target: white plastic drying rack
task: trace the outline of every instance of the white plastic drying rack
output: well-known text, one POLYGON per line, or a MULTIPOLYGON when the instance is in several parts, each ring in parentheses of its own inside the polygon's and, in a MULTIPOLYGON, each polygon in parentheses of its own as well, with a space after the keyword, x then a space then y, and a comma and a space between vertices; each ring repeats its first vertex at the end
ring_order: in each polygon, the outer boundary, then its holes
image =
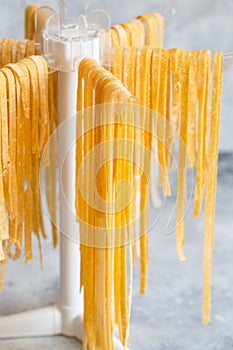
MULTIPOLYGON (((79 228, 74 215, 75 211, 75 151, 71 147, 71 140, 76 140, 76 118, 71 118, 76 115, 78 68, 79 62, 86 57, 93 58, 100 62, 103 53, 104 45, 108 44, 104 38, 103 32, 110 29, 110 18, 104 10, 97 9, 93 4, 86 6, 84 14, 79 17, 76 23, 67 18, 67 8, 65 0, 60 0, 60 11, 58 16, 50 7, 40 7, 36 14, 37 18, 41 12, 50 14, 46 21, 42 36, 39 32, 41 51, 50 68, 58 71, 58 113, 59 125, 70 120, 58 135, 59 169, 63 171, 60 177, 60 185, 61 191, 59 200, 60 204, 60 297, 58 305, 48 307, 14 315, 0 317, 0 339, 37 337, 61 335, 75 338, 82 342, 83 332, 83 297, 80 291, 80 283, 79 279, 80 269, 80 258, 79 245, 76 238, 78 236, 79 228), (64 166, 64 158, 69 154, 64 166)), ((228 53, 225 57, 227 67, 233 64, 233 53, 228 53)), ((118 338, 114 338, 115 349, 120 350, 124 349, 118 338)), ((172 15, 173 9, 168 13, 168 17, 172 15)), ((158 200, 156 195, 153 202, 158 200)))

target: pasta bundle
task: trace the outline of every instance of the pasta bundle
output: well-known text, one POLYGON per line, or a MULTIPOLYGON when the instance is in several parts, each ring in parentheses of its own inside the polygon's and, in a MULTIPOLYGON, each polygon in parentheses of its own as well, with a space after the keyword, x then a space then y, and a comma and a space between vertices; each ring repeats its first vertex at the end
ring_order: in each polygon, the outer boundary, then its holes
POLYGON ((76 208, 81 230, 81 284, 84 290, 84 350, 89 344, 89 348, 113 349, 113 341, 114 323, 118 326, 120 338, 123 344, 127 346, 129 339, 129 323, 131 303, 133 252, 133 245, 130 241, 130 225, 134 219, 131 202, 125 206, 121 199, 127 189, 123 183, 119 190, 119 185, 122 180, 133 182, 133 164, 134 158, 132 129, 126 123, 130 115, 126 109, 118 113, 114 112, 113 103, 125 103, 133 97, 112 74, 104 69, 92 59, 84 59, 81 63, 79 68, 78 115, 78 128, 85 130, 83 134, 77 141, 76 162, 77 169, 76 178, 76 208), (105 201, 103 209, 99 202, 97 193, 90 188, 93 180, 92 176, 93 172, 96 177, 96 190, 105 201), (90 114, 91 118, 83 111, 83 118, 80 113, 83 107, 96 107, 90 114), (95 149, 93 161, 88 165, 84 160, 95 149), (130 257, 129 268, 129 276, 127 279, 127 259, 128 253, 130 257), (82 186, 87 194, 86 203, 83 197, 82 186), (86 176, 79 183, 80 172, 86 176), (94 208, 88 203, 93 203, 94 198, 94 208), (87 178, 89 173, 92 178, 87 178), (96 168, 100 170, 95 173, 96 168))
MULTIPOLYGON (((49 134, 53 136, 50 142, 50 148, 48 153, 49 159, 49 163, 45 170, 45 183, 46 197, 48 209, 49 213, 53 239, 53 245, 55 249, 58 244, 57 216, 57 200, 58 196, 57 185, 57 143, 56 130, 58 126, 58 72, 54 72, 49 74, 48 81, 49 86, 48 89, 49 111, 49 134)), ((36 12, 40 7, 36 5, 28 5, 25 10, 25 38, 30 42, 34 42, 36 38, 35 27, 35 16, 36 12)), ((45 10, 39 14, 39 18, 37 18, 37 26, 43 26, 43 24, 49 14, 49 9, 45 10)))
MULTIPOLYGON (((31 56, 30 58, 24 59, 15 64, 13 63, 9 64, 0 70, 0 113, 1 121, 0 125, 1 149, 0 187, 1 209, 0 260, 1 270, 4 271, 7 256, 15 260, 19 258, 23 249, 22 245, 24 241, 25 262, 28 263, 33 258, 32 247, 32 234, 34 232, 38 240, 40 255, 41 253, 41 234, 45 237, 41 207, 39 176, 41 155, 49 137, 48 129, 49 125, 48 104, 48 72, 47 65, 43 58, 39 56, 31 56)), ((3 284, 4 272, 1 277, 1 287, 3 284)), ((41 266, 42 264, 42 254, 41 256, 41 266)))
POLYGON ((110 31, 111 43, 112 47, 118 47, 116 46, 126 47, 130 47, 130 46, 139 48, 145 46, 150 46, 154 48, 159 48, 163 46, 164 26, 164 19, 161 13, 155 13, 140 15, 136 19, 123 23, 112 26, 110 31))
POLYGON ((223 54, 219 52, 214 55, 213 62, 212 85, 213 86, 212 90, 211 113, 209 122, 210 126, 207 132, 209 136, 209 142, 206 148, 205 157, 206 162, 205 181, 206 190, 205 203, 205 208, 204 251, 203 266, 204 272, 203 281, 204 285, 203 294, 203 323, 207 324, 210 318, 211 300, 211 285, 212 263, 214 236, 215 203, 216 199, 217 173, 218 167, 218 147, 219 139, 220 117, 220 110, 223 81, 223 54))
MULTIPOLYGON (((150 47, 138 50, 132 47, 126 50, 119 47, 119 61, 112 68, 112 73, 121 72, 122 82, 131 93, 137 96, 139 104, 147 109, 140 111, 140 125, 143 131, 139 131, 135 123, 120 127, 115 125, 113 131, 111 122, 115 106, 108 110, 108 115, 96 112, 95 121, 99 127, 90 136, 88 132, 89 141, 87 141, 85 132, 81 143, 77 143, 77 170, 82 165, 81 153, 85 157, 96 144, 107 142, 109 138, 133 140, 134 145, 133 149, 127 148, 124 154, 135 159, 138 143, 152 153, 152 144, 156 145, 154 151, 162 170, 161 185, 165 194, 171 195, 168 176, 170 154, 174 154, 173 140, 179 137, 176 227, 176 236, 177 250, 180 260, 185 260, 183 249, 185 238, 184 219, 187 199, 186 176, 188 167, 197 167, 197 177, 196 186, 201 186, 203 201, 206 187, 205 212, 204 274, 203 309, 203 322, 207 323, 210 316, 210 298, 211 264, 213 245, 214 215, 216 186, 218 138, 223 69, 222 54, 218 52, 214 57, 212 80, 209 64, 202 64, 209 61, 210 54, 208 50, 196 51, 173 49, 151 49, 150 47), (211 119, 208 114, 211 87, 212 87, 211 119), (154 130, 154 138, 145 130, 154 130), (84 146, 84 154, 78 148, 84 146), (150 107, 155 114, 148 113, 150 107), (196 134, 198 139, 196 156, 196 134), (171 79, 172 87, 170 92, 171 79)), ((148 196, 148 185, 143 176, 143 172, 148 175, 151 161, 145 157, 145 152, 138 155, 143 171, 139 171, 136 165, 130 167, 118 159, 114 161, 114 167, 105 165, 101 177, 96 179, 96 186, 103 198, 113 201, 118 178, 129 176, 130 182, 134 184, 134 191, 128 211, 109 216, 107 208, 101 212, 90 211, 83 202, 77 184, 77 216, 80 217, 80 212, 87 210, 85 218, 91 226, 95 238, 100 227, 105 229, 111 227, 116 236, 118 226, 124 224, 129 220, 133 221, 137 209, 136 198, 138 193, 140 200, 140 233, 141 293, 145 293, 148 257, 148 239, 147 235, 148 205, 145 201, 148 196)), ((106 346, 112 347, 109 336, 113 328, 113 321, 109 316, 109 308, 114 302, 115 318, 123 344, 127 344, 126 337, 128 327, 125 322, 128 312, 126 306, 127 297, 126 292, 126 247, 123 246, 101 251, 95 244, 93 249, 82 244, 81 248, 82 256, 82 286, 90 291, 90 280, 87 276, 95 275, 95 288, 98 292, 97 296, 111 301, 106 311, 86 312, 90 315, 91 333, 86 339, 86 344, 94 339, 93 331, 101 323, 98 317, 102 314, 106 322, 111 324, 105 324, 106 346), (93 255, 94 272, 86 271, 86 258, 90 262, 93 255), (106 279, 98 278, 96 269, 106 271, 106 279), (106 289, 102 290, 97 284, 105 285, 106 289), (115 286, 110 289, 109 284, 115 286)), ((113 96, 129 95, 118 80, 94 61, 86 59, 80 64, 79 77, 78 111, 102 103, 117 103, 113 96)), ((104 153, 96 153, 96 165, 102 165, 108 153, 117 155, 117 147, 109 149, 104 153)), ((130 268, 134 261, 135 245, 133 241, 128 248, 128 254, 130 258, 130 268)), ((132 224, 128 229, 128 236, 136 238, 136 228, 132 224)), ((104 239, 112 240, 112 231, 107 231, 104 239)), ((88 236, 91 230, 87 227, 82 237, 88 236)), ((87 174, 91 169, 83 167, 82 174, 87 174)), ((86 303, 94 295, 87 292, 86 303)), ((95 340, 105 348, 104 341, 99 343, 97 334, 95 340)), ((85 178, 86 186, 90 182, 85 178)), ((104 310, 104 301, 101 306, 104 310)), ((93 305, 92 310, 97 308, 93 305)))

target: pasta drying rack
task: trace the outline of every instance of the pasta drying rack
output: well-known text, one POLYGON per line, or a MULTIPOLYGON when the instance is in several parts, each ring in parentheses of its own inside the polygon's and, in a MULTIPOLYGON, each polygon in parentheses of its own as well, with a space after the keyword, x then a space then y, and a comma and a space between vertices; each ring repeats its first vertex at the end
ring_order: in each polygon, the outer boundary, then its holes
MULTIPOLYGON (((9 338, 36 337, 61 335, 75 338, 82 341, 83 333, 83 297, 80 291, 79 275, 80 271, 80 261, 79 244, 77 240, 79 229, 75 216, 75 152, 72 146, 76 139, 76 124, 77 76, 79 62, 85 57, 91 57, 100 62, 103 52, 104 46, 109 44, 102 32, 110 29, 110 20, 107 13, 90 5, 86 6, 84 15, 79 16, 77 23, 69 20, 67 16, 67 8, 64 0, 60 0, 60 15, 56 14, 53 10, 47 7, 42 7, 37 10, 36 16, 43 12, 49 14, 42 35, 38 36, 42 54, 47 61, 49 67, 58 72, 58 116, 60 128, 58 130, 58 145, 60 180, 60 220, 59 229, 61 233, 60 238, 60 297, 58 305, 0 318, 0 339, 9 338)), ((233 61, 233 52, 225 55, 225 66, 229 67, 233 61)), ((116 350, 125 349, 116 337, 114 341, 116 350)))

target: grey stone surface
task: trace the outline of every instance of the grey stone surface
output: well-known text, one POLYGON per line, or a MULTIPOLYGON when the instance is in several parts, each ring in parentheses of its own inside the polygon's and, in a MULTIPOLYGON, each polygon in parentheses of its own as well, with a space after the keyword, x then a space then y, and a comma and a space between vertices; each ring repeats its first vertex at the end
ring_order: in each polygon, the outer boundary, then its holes
POLYGON ((82 349, 82 345, 74 339, 72 339, 61 337, 52 337, 48 338, 43 338, 28 339, 20 340, 7 340, 1 343, 0 342, 1 350, 35 350, 39 349, 48 350, 80 350, 82 349))
MULTIPOLYGON (((186 238, 185 253, 188 260, 184 263, 179 263, 176 253, 174 233, 166 234, 166 228, 168 213, 174 205, 174 197, 168 200, 160 219, 150 233, 150 259, 148 285, 148 292, 146 296, 139 296, 139 265, 135 268, 131 328, 131 350, 229 350, 233 349, 233 253, 233 225, 232 214, 233 192, 233 154, 225 154, 220 156, 215 233, 215 243, 213 269, 213 295, 212 316, 210 324, 204 328, 201 323, 202 272, 203 226, 203 215, 195 221, 191 220, 192 206, 188 207, 186 218, 186 238)), ((43 243, 45 270, 40 272, 37 252, 35 246, 35 259, 26 267, 23 262, 23 258, 19 263, 10 263, 8 267, 5 287, 0 298, 0 312, 1 316, 52 304, 57 299, 59 282, 58 277, 58 251, 52 251, 51 242, 43 243)), ((0 341, 0 349, 9 350, 70 349, 81 349, 81 345, 74 340, 60 337, 0 341)), ((151 223, 158 215, 158 211, 151 208, 151 223)), ((189 190, 191 186, 191 178, 189 174, 189 190)), ((171 181, 174 188, 175 175, 171 181)))
MULTIPOLYGON (((141 13, 153 11, 156 9, 162 10, 170 4, 176 8, 176 15, 170 25, 166 25, 165 38, 165 47, 178 47, 186 49, 201 49, 206 48, 215 51, 222 50, 226 53, 233 52, 233 26, 232 22, 233 14, 233 2, 230 0, 147 0, 142 1, 138 0, 133 2, 130 0, 99 0, 98 4, 109 12, 113 23, 117 23, 131 19, 141 13)), ((58 0, 0 0, 0 37, 23 37, 23 10, 20 4, 31 3, 35 2, 41 5, 48 5, 56 9, 58 0)), ((232 100, 233 82, 232 75, 233 69, 230 69, 225 72, 224 83, 222 117, 220 147, 221 151, 233 151, 233 144, 231 134, 233 128, 232 107, 233 103, 232 100)), ((82 11, 85 1, 68 0, 67 3, 70 10, 71 16, 77 17, 82 11)))

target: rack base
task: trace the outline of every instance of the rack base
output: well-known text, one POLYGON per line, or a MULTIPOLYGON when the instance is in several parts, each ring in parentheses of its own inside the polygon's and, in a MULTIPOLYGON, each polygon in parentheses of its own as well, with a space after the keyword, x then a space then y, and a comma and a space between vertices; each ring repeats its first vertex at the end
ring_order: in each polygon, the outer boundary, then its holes
MULTIPOLYGON (((71 318, 68 310, 63 309, 56 305, 52 306, 8 316, 0 317, 0 340, 7 339, 26 338, 54 336, 59 336, 57 335, 68 337, 75 338, 82 343, 83 327, 83 316, 78 314, 71 320, 69 326, 64 322, 71 318), (64 329, 69 329, 68 334, 64 329)), ((123 346, 120 342, 118 338, 114 337, 115 350, 124 350, 123 346)), ((74 310, 71 311, 74 315, 74 310)))

